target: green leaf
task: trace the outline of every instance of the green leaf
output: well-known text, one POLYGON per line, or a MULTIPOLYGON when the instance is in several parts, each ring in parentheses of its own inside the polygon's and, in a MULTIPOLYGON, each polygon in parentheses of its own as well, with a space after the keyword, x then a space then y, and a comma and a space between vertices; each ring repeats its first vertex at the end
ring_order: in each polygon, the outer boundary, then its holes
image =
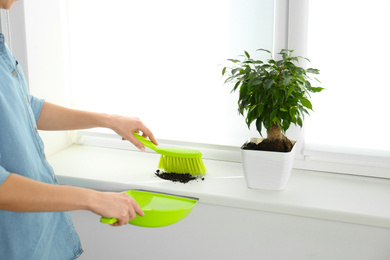
POLYGON ((256 118, 253 112, 253 110, 252 110, 248 112, 246 118, 246 123, 248 127, 249 128, 251 127, 249 126, 253 123, 252 122, 256 120, 256 118))
POLYGON ((260 104, 257 108, 257 114, 259 118, 262 114, 264 109, 264 103, 260 104))
POLYGON ((256 122, 256 128, 260 135, 262 136, 262 120, 261 119, 257 119, 256 122))
POLYGON ((276 61, 272 59, 271 59, 267 61, 271 64, 276 64, 276 61))
POLYGON ((258 106, 254 105, 251 105, 248 110, 248 113, 250 113, 258 106))
POLYGON ((301 128, 303 125, 303 123, 301 118, 299 117, 298 116, 297 121, 298 124, 301 128))
POLYGON ((272 86, 274 82, 274 80, 272 79, 267 79, 265 82, 265 89, 270 89, 272 86))
POLYGON ((286 86, 290 84, 291 80, 291 76, 286 76, 283 81, 283 85, 287 85, 286 86))
POLYGON ((241 81, 237 81, 235 85, 232 90, 232 92, 236 91, 236 90, 241 83, 241 81))
POLYGON ((243 51, 245 52, 245 56, 249 59, 250 57, 249 53, 247 51, 243 51))
POLYGON ((245 72, 247 75, 251 72, 252 69, 251 68, 249 65, 244 66, 246 67, 245 72))
POLYGON ((320 92, 325 89, 321 87, 313 87, 311 88, 312 92, 317 93, 315 92, 320 92))
POLYGON ((302 105, 307 108, 311 110, 312 110, 312 105, 310 101, 304 97, 300 100, 302 105))
POLYGON ((285 132, 289 129, 290 125, 291 125, 290 120, 283 120, 282 128, 283 132, 285 132))
POLYGON ((226 67, 224 67, 222 71, 222 75, 224 75, 226 71, 226 67))
POLYGON ((289 97, 293 91, 294 91, 295 87, 294 85, 291 85, 288 90, 287 97, 289 97))
POLYGON ((240 61, 241 60, 233 59, 228 59, 228 61, 230 61, 234 63, 239 63, 240 61))
POLYGON ((307 60, 309 62, 311 62, 308 58, 300 56, 297 57, 300 58, 307 60))
POLYGON ((273 121, 272 119, 273 123, 279 124, 278 125, 280 126, 282 124, 280 118, 276 117, 274 117, 273 121))
POLYGON ((255 51, 264 51, 269 53, 272 54, 271 51, 270 51, 266 49, 258 49, 255 51))
POLYGON ((295 118, 295 114, 296 112, 295 108, 291 107, 290 108, 289 113, 291 118, 295 118))
POLYGON ((273 110, 270 115, 270 121, 274 121, 277 111, 278 110, 273 110))
POLYGON ((297 68, 297 66, 293 63, 288 61, 286 62, 285 63, 286 66, 289 70, 293 70, 297 68))
POLYGON ((280 108, 279 110, 284 112, 288 112, 289 111, 284 108, 280 108))
POLYGON ((254 86, 258 85, 262 83, 262 79, 258 79, 256 78, 252 84, 254 86))
POLYGON ((320 74, 320 73, 318 69, 311 68, 309 68, 305 71, 312 74, 320 74))
POLYGON ((239 75, 241 70, 239 69, 241 68, 234 68, 236 69, 232 69, 231 74, 233 75, 237 75, 238 74, 239 75))
POLYGON ((286 49, 282 49, 279 54, 289 54, 290 50, 286 49))
POLYGON ((296 126, 297 122, 297 119, 294 117, 292 117, 291 120, 291 122, 295 124, 296 126))
POLYGON ((311 86, 311 83, 309 81, 305 81, 304 86, 305 84, 305 88, 309 90, 310 92, 312 88, 311 86))
POLYGON ((281 60, 277 61, 276 65, 279 67, 284 63, 284 60, 281 60))

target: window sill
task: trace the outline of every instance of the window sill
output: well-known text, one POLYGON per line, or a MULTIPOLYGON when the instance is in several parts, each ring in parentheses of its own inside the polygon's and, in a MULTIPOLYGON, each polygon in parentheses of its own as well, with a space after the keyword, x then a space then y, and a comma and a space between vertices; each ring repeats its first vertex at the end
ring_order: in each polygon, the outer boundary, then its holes
POLYGON ((366 177, 336 174, 294 169, 288 185, 284 191, 274 191, 256 190, 247 188, 240 163, 211 160, 203 159, 208 171, 204 180, 193 181, 185 184, 162 180, 154 175, 159 159, 159 155, 154 153, 123 150, 89 146, 85 145, 73 145, 47 158, 57 174, 60 184, 78 186, 102 190, 120 191, 132 189, 143 189, 199 198, 200 203, 239 208, 306 217, 357 224, 386 228, 390 228, 390 180, 366 177))

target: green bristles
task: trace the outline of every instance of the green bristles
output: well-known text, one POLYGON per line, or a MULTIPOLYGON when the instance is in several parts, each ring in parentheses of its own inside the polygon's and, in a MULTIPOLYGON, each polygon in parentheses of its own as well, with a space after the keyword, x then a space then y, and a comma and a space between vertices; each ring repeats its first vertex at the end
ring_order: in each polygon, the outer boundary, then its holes
POLYGON ((133 135, 143 144, 147 147, 153 150, 162 155, 161 156, 158 168, 165 170, 166 172, 183 174, 188 173, 192 175, 202 175, 206 173, 206 169, 201 157, 202 157, 202 153, 199 151, 190 149, 172 148, 162 148, 157 146, 149 140, 142 136, 138 134, 134 133, 133 135))
POLYGON ((158 168, 163 169, 167 172, 177 173, 182 174, 188 173, 192 175, 202 175, 206 173, 206 169, 204 164, 202 160, 202 158, 190 158, 176 157, 164 155, 161 155, 160 160, 158 167, 158 168))

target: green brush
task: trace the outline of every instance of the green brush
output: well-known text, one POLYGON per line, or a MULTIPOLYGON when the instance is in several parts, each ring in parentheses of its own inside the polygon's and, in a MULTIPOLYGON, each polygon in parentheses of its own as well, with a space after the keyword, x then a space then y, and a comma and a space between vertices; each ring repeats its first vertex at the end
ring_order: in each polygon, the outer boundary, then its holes
POLYGON ((183 174, 188 173, 192 175, 202 175, 206 173, 206 169, 201 157, 202 157, 202 153, 196 150, 176 148, 161 148, 157 146, 152 142, 144 137, 138 134, 134 133, 133 135, 144 145, 149 148, 160 154, 161 154, 160 160, 158 168, 163 169, 167 172, 178 173, 183 174))

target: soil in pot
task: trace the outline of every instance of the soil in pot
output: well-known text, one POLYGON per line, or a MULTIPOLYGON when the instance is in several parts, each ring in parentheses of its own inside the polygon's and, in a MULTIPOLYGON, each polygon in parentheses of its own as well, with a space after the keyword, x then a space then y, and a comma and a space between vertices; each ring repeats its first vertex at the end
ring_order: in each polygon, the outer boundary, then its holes
POLYGON ((282 139, 270 139, 266 138, 261 142, 257 144, 253 142, 249 142, 244 144, 241 148, 243 149, 250 150, 274 151, 279 152, 289 152, 292 150, 293 146, 292 142, 286 137, 284 135, 282 139))
POLYGON ((174 182, 187 183, 190 181, 201 179, 203 182, 204 178, 203 176, 195 176, 188 173, 184 174, 180 173, 181 174, 177 173, 167 172, 159 170, 156 170, 155 175, 160 178, 167 180, 173 181, 174 182))

